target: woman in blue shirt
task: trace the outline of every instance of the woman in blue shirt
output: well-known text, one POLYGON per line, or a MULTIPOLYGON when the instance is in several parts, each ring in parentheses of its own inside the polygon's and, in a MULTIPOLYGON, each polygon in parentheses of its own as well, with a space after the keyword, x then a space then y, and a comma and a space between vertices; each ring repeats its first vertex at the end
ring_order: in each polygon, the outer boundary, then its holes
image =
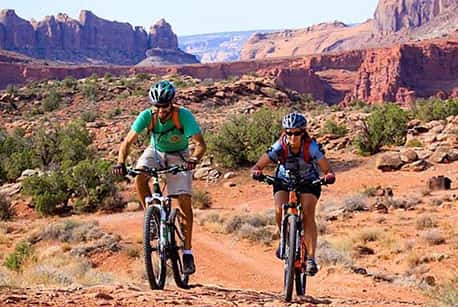
MULTIPOLYGON (((270 147, 266 153, 262 155, 251 171, 254 178, 258 177, 262 175, 262 171, 268 164, 273 163, 279 164, 277 171, 276 176, 281 178, 288 179, 289 170, 302 180, 312 181, 319 178, 318 166, 324 174, 325 183, 331 184, 335 182, 335 175, 328 161, 315 140, 310 139, 306 130, 307 121, 304 115, 296 112, 285 115, 282 121, 282 127, 285 131, 281 138, 270 147)), ((300 191, 301 193, 300 199, 303 209, 303 216, 305 235, 305 241, 307 248, 307 271, 308 275, 312 276, 316 274, 318 270, 315 258, 315 253, 317 238, 317 230, 315 218, 315 210, 317 202, 320 196, 321 190, 319 186, 315 187, 303 186, 300 191)), ((282 204, 289 201, 289 192, 280 186, 274 185, 273 190, 274 196, 277 226, 280 229, 282 210, 282 204)), ((279 247, 276 254, 279 258, 279 247)))

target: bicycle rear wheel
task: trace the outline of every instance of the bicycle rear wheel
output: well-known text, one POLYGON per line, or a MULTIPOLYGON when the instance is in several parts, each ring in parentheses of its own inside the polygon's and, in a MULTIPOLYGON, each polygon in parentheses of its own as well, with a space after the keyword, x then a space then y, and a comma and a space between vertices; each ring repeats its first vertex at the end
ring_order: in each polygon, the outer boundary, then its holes
POLYGON ((144 256, 146 272, 150 287, 152 290, 164 288, 166 275, 166 257, 165 250, 160 248, 160 213, 159 209, 151 205, 147 207, 144 218, 144 231, 143 236, 144 256))
POLYGON ((183 273, 183 268, 182 259, 184 247, 185 240, 184 233, 182 227, 182 221, 183 217, 180 211, 175 208, 172 209, 170 217, 173 227, 172 235, 171 258, 173 274, 174 279, 178 287, 186 289, 188 288, 189 275, 183 273))
POLYGON ((289 215, 288 218, 287 228, 288 226, 287 234, 288 234, 286 242, 286 251, 284 279, 284 292, 286 301, 290 301, 292 297, 293 286, 295 267, 296 238, 296 228, 297 230, 296 215, 289 215))

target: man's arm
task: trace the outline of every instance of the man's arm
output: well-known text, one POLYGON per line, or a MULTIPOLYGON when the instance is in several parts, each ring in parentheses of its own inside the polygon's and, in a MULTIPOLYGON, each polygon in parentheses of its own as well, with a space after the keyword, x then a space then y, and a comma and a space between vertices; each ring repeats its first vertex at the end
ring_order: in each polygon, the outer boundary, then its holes
POLYGON ((190 138, 191 140, 195 145, 195 147, 192 154, 190 158, 198 161, 202 158, 206 151, 206 144, 203 137, 202 133, 198 133, 194 135, 193 134, 190 138))
POLYGON ((126 137, 121 144, 120 147, 118 155, 118 163, 126 164, 125 163, 126 159, 129 153, 130 147, 137 139, 139 135, 138 133, 132 130, 130 130, 126 137))

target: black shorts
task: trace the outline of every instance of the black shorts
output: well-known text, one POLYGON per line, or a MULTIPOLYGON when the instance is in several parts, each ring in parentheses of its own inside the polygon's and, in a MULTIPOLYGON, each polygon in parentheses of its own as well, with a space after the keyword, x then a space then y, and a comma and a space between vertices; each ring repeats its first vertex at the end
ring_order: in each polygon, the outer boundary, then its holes
MULTIPOLYGON (((299 190, 300 193, 303 194, 309 193, 314 195, 318 199, 320 198, 321 192, 321 186, 316 186, 312 187, 308 186, 302 186, 299 190)), ((274 194, 279 191, 287 191, 280 185, 274 184, 273 187, 273 194, 274 194)))

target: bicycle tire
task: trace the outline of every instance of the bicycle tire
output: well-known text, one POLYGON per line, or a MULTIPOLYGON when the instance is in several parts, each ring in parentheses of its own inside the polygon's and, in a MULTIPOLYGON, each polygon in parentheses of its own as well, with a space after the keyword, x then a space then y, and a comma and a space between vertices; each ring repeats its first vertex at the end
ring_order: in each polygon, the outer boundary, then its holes
POLYGON ((164 288, 166 276, 166 257, 165 250, 160 248, 160 214, 159 209, 151 205, 147 207, 144 218, 144 231, 143 235, 144 257, 146 272, 150 287, 153 290, 159 290, 164 288))
POLYGON ((182 263, 185 238, 181 225, 181 212, 175 208, 171 212, 170 219, 172 227, 171 253, 171 258, 173 275, 176 285, 181 288, 188 289, 189 275, 183 273, 183 265, 182 263))
POLYGON ((294 276, 295 266, 296 242, 297 228, 296 215, 288 215, 288 237, 286 242, 287 244, 287 248, 285 262, 284 284, 284 288, 285 300, 289 302, 292 297, 294 276))
POLYGON ((296 294, 299 296, 305 295, 306 291, 306 286, 307 276, 305 272, 303 272, 303 270, 295 268, 295 280, 296 294))

